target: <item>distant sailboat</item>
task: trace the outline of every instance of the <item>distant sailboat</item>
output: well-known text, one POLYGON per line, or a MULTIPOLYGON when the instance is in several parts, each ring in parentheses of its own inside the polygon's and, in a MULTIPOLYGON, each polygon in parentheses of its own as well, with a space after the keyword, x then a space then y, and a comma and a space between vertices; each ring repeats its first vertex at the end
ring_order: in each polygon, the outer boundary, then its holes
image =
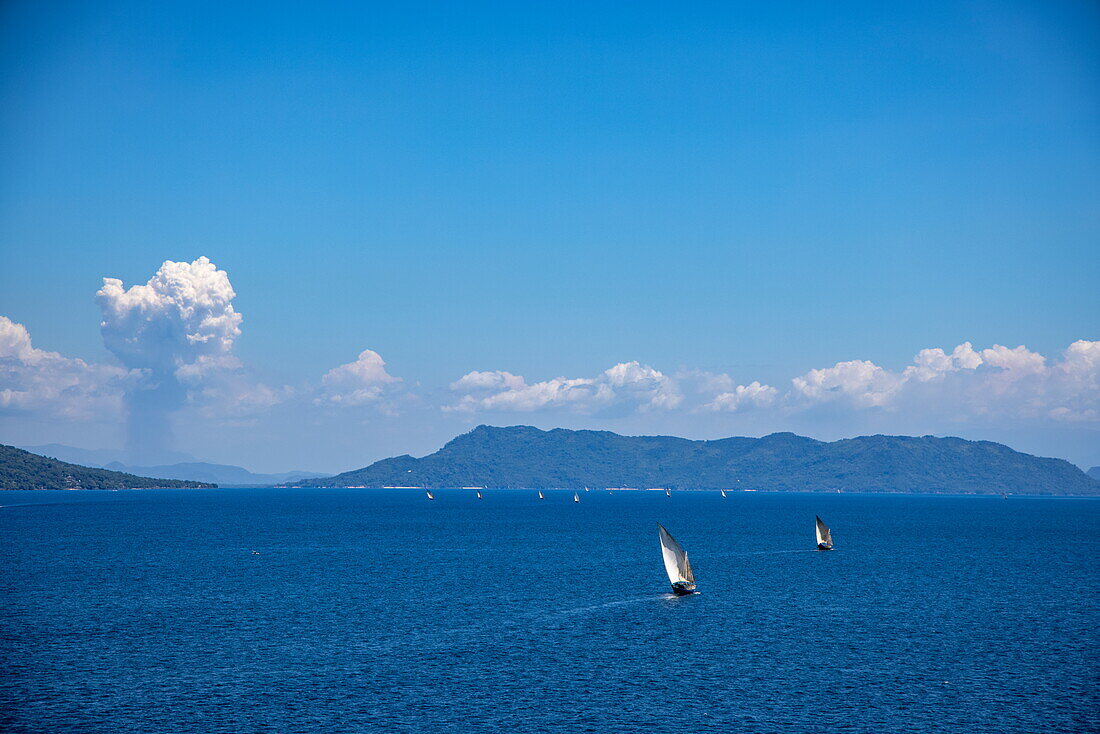
POLYGON ((574 501, 575 503, 579 503, 579 494, 575 492, 574 495, 574 501))
POLYGON ((695 593, 696 586, 692 570, 686 553, 680 545, 661 524, 657 522, 658 526, 664 566, 674 593, 678 595, 686 595, 695 593))
POLYGON ((722 498, 723 497, 726 497, 726 491, 723 489, 720 490, 722 498))
POLYGON ((833 543, 830 530, 818 516, 815 516, 816 524, 817 550, 831 550, 833 547, 833 543))
POLYGON ((483 499, 482 491, 478 490, 476 492, 476 496, 478 500, 483 499))
POLYGON ((426 490, 427 499, 432 500, 436 499, 435 498, 433 494, 430 490, 426 490))
POLYGON ((540 489, 538 492, 538 497, 540 500, 544 499, 544 496, 542 491, 540 489))
POLYGON ((671 492, 669 488, 666 488, 665 491, 666 497, 671 497, 671 492))
POLYGON ((586 493, 589 492, 589 487, 585 486, 584 489, 584 490, 586 493))

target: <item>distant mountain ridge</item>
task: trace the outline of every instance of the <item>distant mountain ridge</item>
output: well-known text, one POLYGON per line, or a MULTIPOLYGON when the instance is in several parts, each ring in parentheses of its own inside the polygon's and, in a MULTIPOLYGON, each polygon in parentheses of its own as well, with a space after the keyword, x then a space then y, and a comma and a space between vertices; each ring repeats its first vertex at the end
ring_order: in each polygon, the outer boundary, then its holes
POLYGON ((217 484, 138 476, 126 473, 82 466, 35 454, 16 447, 0 444, 0 489, 16 490, 21 489, 117 489, 142 488, 216 488, 217 484))
POLYGON ((123 460, 124 452, 108 449, 94 450, 84 449, 58 444, 49 444, 40 446, 22 446, 23 450, 76 464, 150 477, 215 483, 221 485, 259 486, 281 484, 302 479, 329 476, 321 472, 296 471, 271 474, 255 473, 238 466, 197 461, 192 455, 175 452, 165 452, 166 457, 182 460, 156 465, 132 465, 123 460))
POLYGON ((138 473, 148 476, 175 479, 186 479, 215 482, 221 485, 272 485, 292 482, 303 479, 324 477, 324 474, 298 471, 275 474, 261 474, 251 472, 239 466, 215 464, 203 462, 191 462, 160 466, 131 466, 116 462, 111 462, 104 467, 112 470, 138 473))
POLYGON ((1091 468, 1087 471, 1087 475, 1095 479, 1100 480, 1100 466, 1096 466, 1091 468))
POLYGON ((364 468, 330 477, 297 481, 293 486, 540 487, 670 487, 676 489, 732 489, 808 491, 913 492, 960 494, 997 494, 1100 495, 1100 483, 1065 460, 1031 456, 997 443, 954 438, 891 436, 877 435, 825 442, 782 432, 759 438, 733 438, 705 441, 659 436, 628 437, 605 431, 541 430, 526 426, 499 427, 481 426, 452 440, 435 453, 419 459, 406 455, 382 460, 364 468))

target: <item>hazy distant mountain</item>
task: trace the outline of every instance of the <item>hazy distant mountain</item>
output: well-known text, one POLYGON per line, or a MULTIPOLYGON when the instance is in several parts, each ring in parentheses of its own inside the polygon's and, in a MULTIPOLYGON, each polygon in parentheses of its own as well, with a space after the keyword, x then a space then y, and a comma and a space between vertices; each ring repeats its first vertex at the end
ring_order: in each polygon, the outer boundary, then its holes
POLYGON ((187 488, 216 487, 216 484, 136 476, 131 474, 81 466, 38 455, 15 447, 0 444, 0 489, 111 489, 164 487, 187 488))
POLYGON ((107 449, 84 449, 58 444, 47 444, 38 446, 22 446, 24 450, 70 463, 151 477, 215 483, 221 485, 245 485, 256 486, 281 484, 302 479, 328 476, 322 472, 293 471, 284 473, 268 474, 254 473, 236 465, 223 465, 197 461, 194 456, 180 452, 161 452, 169 459, 157 465, 135 465, 127 462, 123 451, 107 449))
MULTIPOLYGON (((32 446, 20 446, 23 450, 71 463, 94 467, 104 467, 113 462, 125 463, 129 460, 125 451, 112 449, 85 449, 54 443, 42 445, 32 446)), ((171 464, 197 461, 195 457, 187 453, 170 451, 159 452, 152 462, 159 464, 171 464)))
POLYGON ((556 487, 668 487, 684 489, 730 489, 941 493, 1100 494, 1100 483, 1065 460, 1035 457, 992 442, 948 438, 875 435, 826 443, 784 432, 760 438, 731 438, 709 441, 695 441, 672 437, 629 437, 602 431, 541 430, 524 426, 501 428, 480 426, 471 432, 457 437, 435 453, 420 459, 406 455, 379 461, 367 467, 328 478, 299 481, 297 486, 556 487))
POLYGON ((1093 467, 1087 471, 1087 475, 1095 479, 1100 480, 1100 466, 1095 466, 1097 467, 1093 467))
POLYGON ((261 474, 251 472, 239 466, 215 464, 202 462, 191 462, 157 466, 132 466, 113 461, 105 466, 109 469, 141 474, 146 476, 214 482, 221 485, 249 485, 253 486, 281 484, 305 479, 327 476, 321 473, 297 471, 274 474, 261 474))

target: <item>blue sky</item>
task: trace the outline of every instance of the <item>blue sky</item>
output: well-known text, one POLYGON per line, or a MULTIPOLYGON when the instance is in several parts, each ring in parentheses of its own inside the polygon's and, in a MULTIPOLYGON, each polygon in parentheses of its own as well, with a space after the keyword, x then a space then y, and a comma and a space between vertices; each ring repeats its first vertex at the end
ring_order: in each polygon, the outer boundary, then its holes
MULTIPOLYGON (((119 365, 100 333, 102 277, 144 285, 164 262, 209 258, 231 281, 241 328, 229 349, 241 374, 281 395, 264 414, 221 415, 190 393, 171 413, 174 447, 208 458, 270 469, 345 469, 391 453, 424 453, 472 422, 525 423, 712 436, 785 429, 831 438, 866 431, 957 433, 1100 465, 1100 419, 1054 420, 1021 412, 991 420, 984 404, 961 416, 877 403, 823 415, 768 406, 763 411, 667 409, 550 404, 529 409, 455 411, 452 383, 471 372, 508 372, 534 384, 557 377, 592 379, 612 366, 636 361, 667 376, 698 371, 776 387, 781 403, 793 378, 842 362, 862 359, 900 375, 922 348, 1025 346, 1055 364, 1071 342, 1100 339, 1100 12, 1093 3, 761 4, 493 4, 372 6, 316 3, 292 8, 223 3, 6 3, 0 30, 0 314, 25 327, 36 348, 101 365, 119 365), (323 405, 321 377, 367 349, 378 353, 408 396, 337 411, 323 405), (298 448, 304 423, 317 441, 298 448)), ((42 401, 0 414, 0 441, 105 446, 125 443, 124 423, 105 409, 75 423, 42 401)), ((1066 402, 1096 401, 1088 380, 1066 402)))

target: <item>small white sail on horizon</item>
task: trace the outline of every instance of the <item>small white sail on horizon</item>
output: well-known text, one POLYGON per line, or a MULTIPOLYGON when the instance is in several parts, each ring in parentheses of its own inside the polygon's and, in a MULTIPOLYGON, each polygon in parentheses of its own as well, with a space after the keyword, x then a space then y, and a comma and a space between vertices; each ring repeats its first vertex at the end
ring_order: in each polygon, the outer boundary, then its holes
POLYGON ((574 494, 574 498, 573 499, 575 503, 579 503, 579 494, 575 492, 574 494))
POLYGON ((820 517, 815 515, 816 524, 815 528, 817 541, 819 547, 832 548, 833 543, 830 530, 821 519, 820 517))
POLYGON ((667 489, 666 487, 665 492, 666 497, 671 497, 671 491, 668 487, 667 489))
POLYGON ((694 590, 695 582, 693 574, 687 554, 682 547, 661 524, 657 522, 658 526, 662 553, 662 557, 667 575, 675 590, 678 584, 687 586, 690 590, 694 590))
POLYGON ((482 491, 478 490, 476 492, 476 496, 478 500, 483 499, 482 491))
POLYGON ((721 489, 720 492, 722 497, 726 497, 726 491, 723 489, 721 489))
POLYGON ((433 494, 430 490, 426 490, 427 499, 429 500, 433 500, 435 499, 433 494))
POLYGON ((540 489, 538 492, 538 499, 544 499, 544 496, 542 491, 540 489))

